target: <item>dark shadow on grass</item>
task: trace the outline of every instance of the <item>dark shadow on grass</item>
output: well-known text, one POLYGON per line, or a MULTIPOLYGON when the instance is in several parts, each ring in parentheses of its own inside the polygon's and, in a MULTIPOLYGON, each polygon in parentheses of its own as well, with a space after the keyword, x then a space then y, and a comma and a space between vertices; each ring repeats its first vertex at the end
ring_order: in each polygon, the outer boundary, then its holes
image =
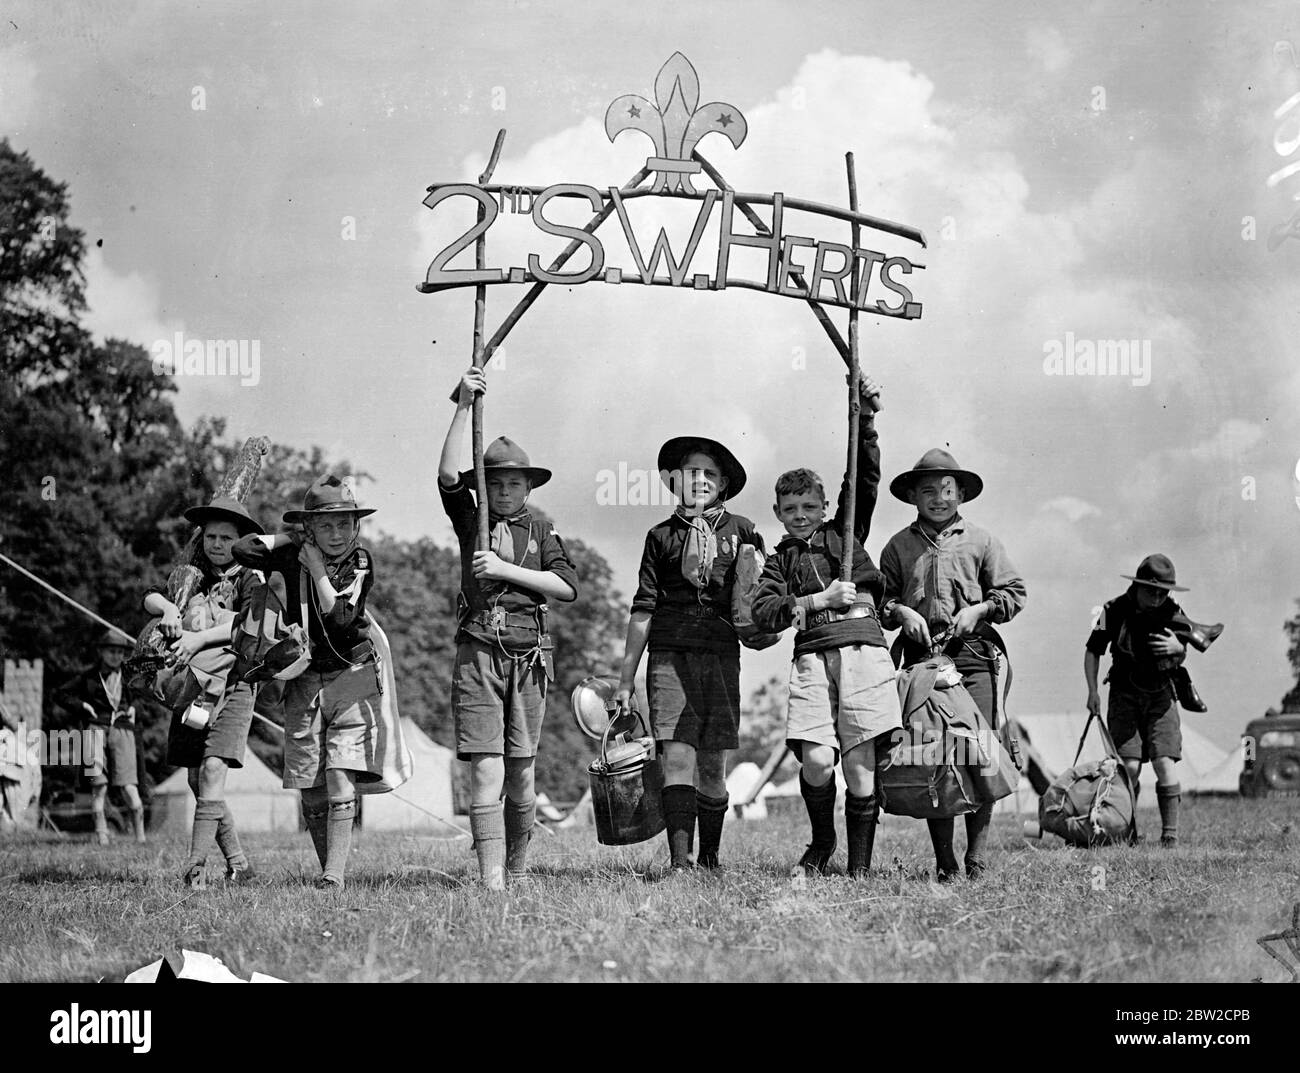
POLYGON ((115 882, 142 885, 149 883, 149 878, 143 875, 106 870, 93 872, 77 870, 56 866, 47 866, 20 873, 13 877, 12 882, 40 885, 54 883, 76 886, 81 885, 97 885, 107 882, 115 882))

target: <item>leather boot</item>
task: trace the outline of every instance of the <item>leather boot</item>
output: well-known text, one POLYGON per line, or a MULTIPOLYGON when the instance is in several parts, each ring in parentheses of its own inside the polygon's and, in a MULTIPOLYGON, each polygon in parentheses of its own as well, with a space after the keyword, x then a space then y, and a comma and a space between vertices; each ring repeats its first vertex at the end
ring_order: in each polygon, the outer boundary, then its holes
POLYGON ((1191 622, 1192 629, 1189 638, 1192 645, 1200 652, 1205 652, 1209 647, 1220 635, 1225 625, 1221 623, 1210 625, 1191 622))
POLYGON ((1199 713, 1207 712, 1208 708, 1200 697, 1185 667, 1178 667, 1171 675, 1177 701, 1182 708, 1190 712, 1199 713))

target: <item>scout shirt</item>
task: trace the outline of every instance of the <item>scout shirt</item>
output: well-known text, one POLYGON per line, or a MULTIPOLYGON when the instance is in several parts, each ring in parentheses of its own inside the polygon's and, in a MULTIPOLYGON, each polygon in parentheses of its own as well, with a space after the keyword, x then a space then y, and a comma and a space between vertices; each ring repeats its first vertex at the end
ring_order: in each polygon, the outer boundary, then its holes
POLYGON ((890 630, 901 625, 895 604, 900 603, 917 611, 924 617, 932 632, 949 627, 958 611, 987 600, 992 607, 984 622, 992 624, 1009 621, 1024 608, 1027 596, 1024 580, 1010 561, 1000 541, 984 529, 966 521, 958 514, 936 538, 917 521, 894 535, 883 549, 880 566, 885 579, 885 599, 881 623, 890 630))
POLYGON ((691 523, 676 513, 648 531, 639 570, 639 585, 631 606, 631 611, 652 613, 647 645, 651 651, 687 651, 739 655, 739 643, 730 619, 735 560, 740 544, 749 544, 763 552, 763 540, 750 519, 723 510, 714 529, 717 551, 708 580, 701 590, 685 578, 680 565, 691 523))
POLYGON ((125 670, 102 675, 98 664, 75 676, 56 692, 55 703, 80 722, 106 727, 113 726, 115 714, 123 718, 127 709, 136 704, 136 697, 129 687, 125 670), (95 713, 93 717, 82 706, 88 703, 95 713))
MULTIPOLYGON (((475 495, 466 481, 459 481, 449 489, 439 482, 439 492, 459 543, 461 563, 461 624, 456 635, 457 642, 473 640, 492 645, 500 644, 511 655, 527 654, 539 645, 539 632, 535 626, 505 624, 499 629, 471 621, 472 617, 499 607, 511 616, 522 615, 537 623, 537 608, 546 604, 546 596, 531 589, 504 582, 481 581, 473 575, 473 556, 477 549, 477 504, 475 495)), ((554 573, 577 594, 577 574, 560 537, 550 522, 535 518, 525 509, 508 520, 513 548, 499 554, 502 559, 522 568, 554 573)))
POLYGON ((236 561, 267 574, 278 571, 283 577, 286 591, 284 618, 287 623, 302 625, 300 578, 306 574, 308 615, 307 629, 312 649, 311 667, 318 671, 334 671, 365 660, 369 650, 357 651, 358 646, 369 644, 369 631, 365 613, 365 603, 374 581, 373 556, 367 548, 356 546, 336 563, 326 563, 326 573, 338 596, 330 613, 322 617, 319 607, 319 598, 309 574, 298 560, 300 541, 271 550, 266 544, 273 537, 249 534, 232 545, 232 554, 236 561))
MULTIPOLYGON (((859 602, 871 601, 873 613, 868 617, 835 619, 836 611, 805 613, 806 626, 796 633, 793 657, 807 653, 852 645, 888 646, 874 609, 880 605, 885 580, 864 547, 877 501, 881 471, 878 438, 872 415, 864 412, 859 440, 854 528, 852 580, 857 587, 859 602)), ((754 624, 766 632, 781 632, 792 625, 798 598, 818 594, 839 577, 843 554, 842 525, 849 484, 847 472, 841 486, 835 517, 821 525, 806 541, 787 534, 766 562, 753 603, 754 624)))
POLYGON ((1151 636, 1169 629, 1185 647, 1189 644, 1191 622, 1173 598, 1169 597, 1160 606, 1144 611, 1138 608, 1131 589, 1105 604, 1086 642, 1086 649, 1100 657, 1110 648, 1113 662, 1109 676, 1113 688, 1134 688, 1152 693, 1164 688, 1168 680, 1168 673, 1183 661, 1185 654, 1177 657, 1161 657, 1151 652, 1148 643, 1151 636))

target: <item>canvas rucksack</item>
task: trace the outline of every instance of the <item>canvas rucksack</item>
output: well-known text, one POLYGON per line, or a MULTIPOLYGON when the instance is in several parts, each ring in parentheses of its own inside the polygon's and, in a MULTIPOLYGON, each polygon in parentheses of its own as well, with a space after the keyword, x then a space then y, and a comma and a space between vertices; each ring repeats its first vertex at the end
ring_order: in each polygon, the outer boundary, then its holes
POLYGON ((1039 801, 1039 825, 1042 830, 1054 833, 1072 845, 1094 846, 1131 841, 1136 833, 1134 799, 1128 772, 1116 749, 1105 723, 1100 716, 1090 714, 1079 742, 1073 766, 1053 781, 1039 801), (1107 754, 1104 759, 1080 764, 1078 760, 1089 729, 1094 719, 1098 723, 1107 754))
POLYGON ((976 810, 979 798, 967 766, 977 754, 978 708, 961 681, 950 658, 941 656, 901 671, 898 681, 904 727, 893 732, 889 744, 877 752, 877 787, 884 813, 928 819, 949 818, 976 810))
MULTIPOLYGON (((311 660, 310 643, 306 631, 307 614, 305 600, 300 608, 302 625, 286 623, 284 611, 287 595, 282 577, 276 572, 271 572, 264 583, 257 587, 237 623, 232 639, 235 661, 233 676, 238 680, 256 683, 270 680, 287 681, 299 676, 311 660)), ((301 592, 307 593, 305 577, 300 577, 301 592)))

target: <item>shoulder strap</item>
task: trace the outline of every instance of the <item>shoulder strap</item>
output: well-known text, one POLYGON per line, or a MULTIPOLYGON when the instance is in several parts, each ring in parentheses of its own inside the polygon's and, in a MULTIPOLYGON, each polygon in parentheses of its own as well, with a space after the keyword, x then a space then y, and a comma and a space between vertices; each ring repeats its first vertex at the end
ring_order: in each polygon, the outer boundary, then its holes
POLYGON ((300 566, 299 575, 300 597, 300 623, 304 633, 309 634, 309 623, 308 610, 310 577, 305 567, 300 566))

